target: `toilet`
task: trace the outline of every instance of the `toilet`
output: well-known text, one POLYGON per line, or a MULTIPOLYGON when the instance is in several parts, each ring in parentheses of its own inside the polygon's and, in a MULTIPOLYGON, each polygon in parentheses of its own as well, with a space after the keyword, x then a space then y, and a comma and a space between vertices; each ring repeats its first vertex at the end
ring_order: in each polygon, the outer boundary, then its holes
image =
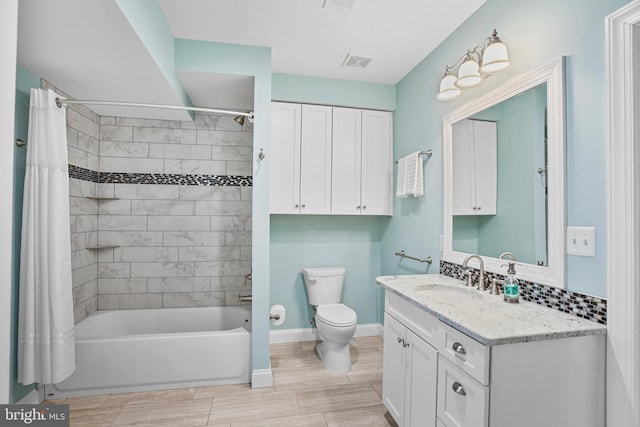
POLYGON ((322 342, 318 346, 318 353, 326 370, 338 373, 348 372, 351 368, 351 363, 349 343, 355 332, 357 324, 357 316, 355 311, 341 302, 345 271, 345 267, 330 267, 328 268, 303 268, 303 276, 307 291, 309 304, 316 308, 315 323, 322 342))

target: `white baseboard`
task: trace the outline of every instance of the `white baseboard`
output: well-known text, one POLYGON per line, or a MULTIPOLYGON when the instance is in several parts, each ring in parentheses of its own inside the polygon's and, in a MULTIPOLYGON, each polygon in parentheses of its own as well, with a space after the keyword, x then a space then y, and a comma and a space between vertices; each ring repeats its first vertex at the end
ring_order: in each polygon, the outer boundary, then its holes
POLYGON ((44 401, 44 387, 40 385, 40 389, 34 389, 16 403, 16 404, 25 405, 39 404, 44 401))
MULTIPOLYGON (((296 329, 292 329, 270 330, 270 344, 279 343, 311 341, 316 341, 320 339, 316 328, 300 328, 296 329)), ((355 332, 354 337, 377 336, 383 336, 383 325, 376 323, 372 324, 358 324, 355 332)))
POLYGON ((255 370, 252 371, 251 382, 251 388, 263 388, 272 387, 273 381, 272 371, 269 367, 269 369, 265 369, 255 370))

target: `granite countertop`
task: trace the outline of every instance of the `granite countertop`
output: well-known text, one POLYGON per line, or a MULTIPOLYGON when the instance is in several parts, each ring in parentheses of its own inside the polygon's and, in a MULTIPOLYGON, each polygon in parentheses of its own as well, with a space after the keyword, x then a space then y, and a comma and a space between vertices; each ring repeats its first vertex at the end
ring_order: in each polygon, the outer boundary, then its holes
POLYGON ((517 305, 505 302, 502 295, 490 295, 489 290, 479 291, 475 288, 466 287, 462 281, 439 274, 421 274, 415 275, 380 276, 375 281, 388 290, 409 301, 433 315, 445 323, 485 345, 494 345, 600 334, 606 334, 606 326, 569 314, 548 308, 532 302, 521 301, 517 305))

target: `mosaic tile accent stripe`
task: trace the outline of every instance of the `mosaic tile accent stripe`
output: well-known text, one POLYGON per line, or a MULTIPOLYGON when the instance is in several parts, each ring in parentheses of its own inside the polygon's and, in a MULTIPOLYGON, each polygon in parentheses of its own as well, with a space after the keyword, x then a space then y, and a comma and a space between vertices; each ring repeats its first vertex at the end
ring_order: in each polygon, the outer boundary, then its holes
POLYGON ((111 173, 113 172, 100 173, 69 164, 69 177, 97 183, 141 184, 193 185, 196 186, 240 186, 247 187, 252 186, 252 176, 225 175, 196 175, 174 174, 150 173, 111 173))
MULTIPOLYGON (((519 278, 521 298, 526 301, 530 301, 554 309, 602 324, 607 324, 607 300, 602 298, 587 295, 567 290, 530 282, 520 279, 519 278)), ((465 273, 466 269, 460 265, 440 260, 440 273, 444 275, 462 280, 466 279, 465 273)), ((486 272, 485 276, 488 284, 493 278, 504 280, 506 276, 490 272, 486 272)), ((471 267, 474 281, 477 281, 479 276, 479 270, 471 267)), ((503 289, 501 284, 499 284, 499 293, 503 293, 503 289)))
POLYGON ((73 178, 82 180, 96 183, 99 182, 99 176, 98 172, 87 169, 77 166, 73 165, 69 165, 68 170, 69 178, 73 178))

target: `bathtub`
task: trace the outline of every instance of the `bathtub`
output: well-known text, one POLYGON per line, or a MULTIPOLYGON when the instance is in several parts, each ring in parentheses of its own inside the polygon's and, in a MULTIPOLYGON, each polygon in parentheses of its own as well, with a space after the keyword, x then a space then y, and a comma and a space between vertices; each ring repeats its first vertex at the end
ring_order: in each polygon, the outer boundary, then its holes
POLYGON ((250 382, 250 359, 251 313, 249 306, 116 310, 98 311, 80 322, 75 326, 76 358, 76 370, 69 378, 55 385, 45 385, 45 398, 50 399, 77 396, 200 386, 245 383, 250 382))

